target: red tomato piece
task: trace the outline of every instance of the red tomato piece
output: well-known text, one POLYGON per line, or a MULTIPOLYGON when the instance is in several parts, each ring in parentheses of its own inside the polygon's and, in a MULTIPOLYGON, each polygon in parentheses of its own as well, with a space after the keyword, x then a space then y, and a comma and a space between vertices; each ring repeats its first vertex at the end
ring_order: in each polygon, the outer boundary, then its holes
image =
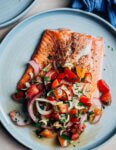
POLYGON ((43 86, 44 85, 40 84, 38 85, 37 86, 37 87, 40 93, 41 91, 42 93, 43 87, 43 86))
POLYGON ((72 108, 69 113, 71 114, 69 115, 75 115, 77 112, 78 111, 74 108, 72 108))
POLYGON ((76 118, 72 118, 69 120, 73 123, 75 123, 79 122, 79 119, 75 117, 76 118))
POLYGON ((73 134, 72 133, 71 140, 77 140, 79 138, 79 134, 77 133, 73 134))
POLYGON ((72 72, 69 68, 65 68, 64 72, 66 76, 67 81, 72 82, 78 82, 79 80, 79 79, 76 74, 72 72))
POLYGON ((36 95, 37 95, 39 91, 36 85, 32 84, 34 85, 31 85, 27 91, 27 93, 26 93, 28 98, 31 99, 36 95))
POLYGON ((52 96, 47 96, 47 99, 50 101, 54 101, 56 99, 52 96))
POLYGON ((68 146, 68 141, 63 138, 60 136, 58 136, 58 140, 61 146, 61 147, 65 147, 68 146))
POLYGON ((51 71, 47 72, 45 76, 50 78, 51 80, 55 80, 57 76, 57 72, 54 70, 49 70, 51 71))
POLYGON ((61 73, 57 76, 58 77, 56 78, 61 80, 65 78, 65 74, 63 73, 61 73))
POLYGON ((90 99, 89 98, 85 96, 81 96, 80 98, 80 102, 87 106, 90 106, 90 99))
POLYGON ((60 99, 65 101, 66 99, 67 101, 67 96, 65 92, 60 88, 58 88, 53 91, 56 98, 56 99, 60 99))
POLYGON ((112 100, 111 93, 109 92, 105 93, 104 93, 100 96, 100 100, 103 104, 107 105, 110 105, 112 100))
POLYGON ((99 80, 98 79, 97 86, 100 92, 105 93, 110 91, 109 87, 104 80, 99 80))
POLYGON ((52 117, 52 114, 47 114, 49 115, 44 115, 46 119, 47 118, 48 119, 52 117))
POLYGON ((58 106, 61 113, 67 113, 68 111, 68 105, 66 104, 62 104, 58 105, 58 106))
POLYGON ((22 91, 18 91, 18 92, 12 95, 13 100, 17 101, 17 102, 21 100, 23 97, 24 99, 24 92, 22 91))
POLYGON ((56 120, 59 120, 60 116, 58 112, 54 112, 53 114, 52 112, 52 118, 56 120))

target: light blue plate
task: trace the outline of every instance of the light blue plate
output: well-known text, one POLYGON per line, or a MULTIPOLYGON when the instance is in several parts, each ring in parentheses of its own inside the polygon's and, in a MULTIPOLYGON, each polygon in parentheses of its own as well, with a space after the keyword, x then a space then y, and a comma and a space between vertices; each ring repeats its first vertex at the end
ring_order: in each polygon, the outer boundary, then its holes
POLYGON ((17 127, 11 122, 8 115, 9 111, 16 108, 19 109, 20 105, 13 102, 10 96, 16 89, 16 85, 18 81, 23 73, 25 69, 25 65, 30 59, 37 45, 40 40, 41 35, 45 29, 49 29, 68 28, 78 32, 90 34, 94 36, 103 36, 105 41, 105 52, 104 63, 103 68, 106 68, 102 75, 103 77, 111 87, 112 97, 113 98, 112 105, 104 110, 102 117, 99 123, 95 125, 87 125, 85 132, 81 137, 79 141, 80 141, 75 148, 71 147, 66 148, 66 150, 74 149, 83 150, 90 150, 100 145, 106 141, 114 135, 116 126, 116 66, 116 32, 114 28, 108 23, 99 17, 90 13, 85 12, 77 10, 67 9, 59 9, 40 13, 27 19, 15 27, 6 37, 2 42, 0 48, 1 57, 0 58, 0 117, 1 121, 5 127, 11 134, 14 137, 20 142, 26 146, 32 149, 37 150, 56 150, 61 149, 57 146, 51 146, 47 144, 52 142, 49 140, 42 139, 42 141, 38 141, 36 137, 32 135, 32 128, 28 127, 23 128, 17 127), (115 50, 112 50, 106 46, 110 45, 115 50))
POLYGON ((25 13, 29 11, 29 10, 33 5, 35 2, 35 0, 0 0, 0 28, 3 27, 4 27, 10 24, 15 22, 22 17, 25 13))

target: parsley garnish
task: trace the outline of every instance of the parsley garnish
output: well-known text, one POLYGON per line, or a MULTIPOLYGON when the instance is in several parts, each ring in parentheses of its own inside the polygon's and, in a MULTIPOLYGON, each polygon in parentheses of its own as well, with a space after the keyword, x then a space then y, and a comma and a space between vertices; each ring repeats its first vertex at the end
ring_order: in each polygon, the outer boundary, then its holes
POLYGON ((87 116, 87 120, 89 120, 90 115, 95 114, 93 113, 95 112, 91 111, 89 112, 88 112, 87 116))
POLYGON ((41 127, 41 123, 37 122, 39 123, 35 123, 32 125, 35 125, 33 126, 37 128, 41 127))
POLYGON ((66 127, 62 126, 62 130, 65 130, 65 128, 66 127))
POLYGON ((47 75, 46 77, 45 75, 44 80, 46 83, 50 82, 50 79, 47 75))
POLYGON ((79 91, 77 92, 82 94, 83 92, 84 91, 79 91))
POLYGON ((83 103, 79 102, 78 105, 79 106, 83 106, 83 103))
POLYGON ((62 133, 61 137, 69 142, 70 142, 70 139, 67 135, 63 134, 62 133))
POLYGON ((60 119, 61 124, 62 123, 66 123, 65 122, 67 118, 67 114, 61 114, 60 119))
POLYGON ((85 77, 80 79, 82 80, 80 81, 84 81, 85 77))
POLYGON ((56 112, 59 112, 59 109, 56 105, 54 108, 56 112))
POLYGON ((48 96, 54 96, 53 90, 50 90, 48 94, 48 96))
POLYGON ((42 136, 41 136, 39 131, 37 130, 34 131, 35 133, 38 137, 38 138, 42 138, 42 136))
POLYGON ((48 68, 46 67, 42 70, 45 72, 49 71, 48 70, 48 68))

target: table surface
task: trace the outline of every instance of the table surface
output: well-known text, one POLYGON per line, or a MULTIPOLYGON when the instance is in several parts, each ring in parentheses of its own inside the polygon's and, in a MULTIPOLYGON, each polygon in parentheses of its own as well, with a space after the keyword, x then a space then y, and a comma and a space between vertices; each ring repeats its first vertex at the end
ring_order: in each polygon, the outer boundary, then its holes
MULTIPOLYGON (((2 40, 10 30, 20 22, 26 18, 41 11, 54 8, 65 7, 69 6, 69 5, 71 1, 72 0, 38 0, 33 8, 21 19, 14 24, 9 26, 2 29, 0 29, 0 41, 2 41, 2 40)), ((6 150, 27 150, 27 148, 26 148, 15 140, 4 128, 0 123, 0 149, 3 150, 3 149, 6 150)), ((110 141, 106 143, 100 148, 97 149, 99 150, 116 150, 116 136, 113 137, 113 138, 109 140, 110 141)))

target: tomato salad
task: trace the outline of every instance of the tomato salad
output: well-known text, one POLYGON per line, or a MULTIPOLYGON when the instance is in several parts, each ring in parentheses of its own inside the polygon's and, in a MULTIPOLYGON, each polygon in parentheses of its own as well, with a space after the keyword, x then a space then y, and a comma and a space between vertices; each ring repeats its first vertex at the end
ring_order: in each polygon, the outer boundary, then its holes
POLYGON ((96 85, 100 93, 100 97, 98 98, 90 96, 90 87, 92 80, 92 74, 85 69, 78 66, 71 70, 68 67, 64 68, 59 68, 56 70, 47 70, 46 67, 43 69, 44 77, 37 76, 33 77, 33 74, 30 74, 31 80, 25 83, 25 88, 19 91, 12 96, 14 100, 23 104, 23 113, 15 110, 9 113, 11 119, 16 125, 21 126, 25 126, 31 123, 36 129, 36 133, 39 138, 53 138, 58 139, 59 143, 63 148, 67 146, 74 141, 77 140, 84 131, 86 127, 87 122, 91 124, 97 123, 101 119, 102 112, 104 105, 111 105, 111 95, 110 90, 108 86, 104 80, 99 80, 96 85))

